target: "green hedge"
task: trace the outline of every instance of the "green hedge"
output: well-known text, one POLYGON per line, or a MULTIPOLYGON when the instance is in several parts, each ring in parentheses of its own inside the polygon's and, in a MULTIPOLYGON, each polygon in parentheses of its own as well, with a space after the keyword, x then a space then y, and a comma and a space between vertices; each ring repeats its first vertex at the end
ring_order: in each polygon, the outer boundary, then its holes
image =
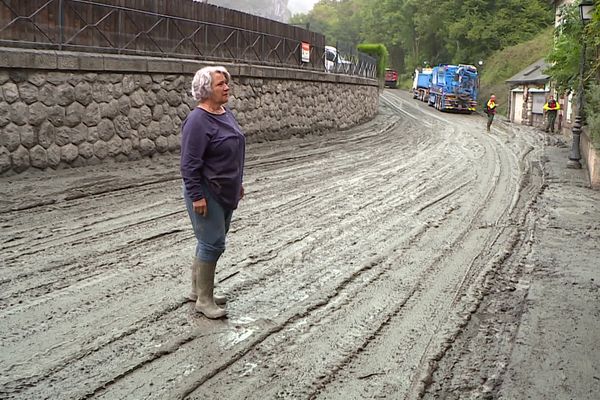
POLYGON ((361 52, 369 55, 376 58, 378 60, 377 67, 377 77, 382 80, 384 77, 385 70, 388 66, 389 52, 384 44, 370 44, 367 43, 363 44, 359 44, 356 49, 361 52))

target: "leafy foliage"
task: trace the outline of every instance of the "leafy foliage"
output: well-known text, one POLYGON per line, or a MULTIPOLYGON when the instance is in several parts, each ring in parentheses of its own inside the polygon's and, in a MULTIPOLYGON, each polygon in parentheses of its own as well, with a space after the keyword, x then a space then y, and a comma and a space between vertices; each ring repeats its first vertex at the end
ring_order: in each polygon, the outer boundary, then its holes
POLYGON ((329 44, 334 45, 338 42, 349 42, 355 46, 360 42, 383 43, 390 52, 390 66, 400 71, 411 71, 426 61, 431 65, 442 63, 476 63, 496 51, 532 38, 544 28, 553 25, 553 8, 547 0, 507 0, 500 2, 491 0, 320 0, 309 13, 293 16, 293 23, 310 24, 310 29, 326 34, 329 44))
POLYGON ((573 90, 577 87, 579 70, 579 62, 582 50, 583 28, 580 19, 577 4, 565 6, 560 10, 562 22, 555 30, 555 42, 554 47, 546 59, 552 66, 544 72, 551 77, 556 86, 557 92, 562 93, 573 90))
POLYGON ((591 22, 586 28, 585 35, 585 39, 592 51, 590 53, 589 72, 586 76, 590 83, 589 87, 586 91, 586 98, 585 109, 586 121, 588 125, 591 139, 597 149, 600 149, 600 6, 597 5, 591 22))
POLYGON ((600 149, 600 84, 595 83, 590 85, 590 86, 586 91, 586 121, 589 128, 591 139, 597 149, 600 149))

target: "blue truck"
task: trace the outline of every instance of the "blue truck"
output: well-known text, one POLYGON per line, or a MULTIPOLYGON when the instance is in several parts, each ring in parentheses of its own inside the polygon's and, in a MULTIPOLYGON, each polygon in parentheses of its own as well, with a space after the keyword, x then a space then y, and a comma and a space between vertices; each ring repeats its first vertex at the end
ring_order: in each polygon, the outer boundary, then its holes
POLYGON ((428 104, 442 111, 456 111, 470 113, 476 110, 478 90, 479 88, 479 75, 476 67, 472 65, 467 65, 463 64, 455 65, 442 64, 433 68, 429 92, 428 104))
POLYGON ((413 94, 413 98, 417 99, 424 102, 428 101, 429 95, 430 86, 432 78, 432 68, 424 68, 420 70, 416 68, 412 87, 413 94))

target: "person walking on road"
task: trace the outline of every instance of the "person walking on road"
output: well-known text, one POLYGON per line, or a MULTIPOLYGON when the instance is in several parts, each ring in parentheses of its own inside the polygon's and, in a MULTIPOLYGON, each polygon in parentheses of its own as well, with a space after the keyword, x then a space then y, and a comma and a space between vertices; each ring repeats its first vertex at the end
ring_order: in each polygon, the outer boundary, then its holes
POLYGON ((492 123, 495 115, 496 113, 496 106, 497 108, 496 100, 496 96, 492 94, 489 100, 486 105, 485 110, 488 119, 487 124, 487 131, 490 132, 492 123))
POLYGON ((554 127, 557 115, 560 108, 560 104, 556 101, 552 95, 550 95, 548 100, 543 107, 544 112, 547 116, 547 123, 545 128, 545 132, 550 132, 548 131, 554 132, 554 127))
POLYGON ((245 153, 245 137, 232 112, 224 106, 228 101, 231 77, 228 71, 223 67, 212 66, 203 68, 197 71, 192 81, 192 97, 199 102, 182 123, 181 154, 180 170, 183 181, 183 193, 187 210, 197 242, 192 269, 192 291, 188 296, 190 300, 196 301, 195 310, 212 319, 220 318, 226 316, 226 310, 219 306, 225 304, 226 298, 214 296, 214 284, 216 265, 225 248, 225 242, 233 212, 244 195, 243 176, 245 153))

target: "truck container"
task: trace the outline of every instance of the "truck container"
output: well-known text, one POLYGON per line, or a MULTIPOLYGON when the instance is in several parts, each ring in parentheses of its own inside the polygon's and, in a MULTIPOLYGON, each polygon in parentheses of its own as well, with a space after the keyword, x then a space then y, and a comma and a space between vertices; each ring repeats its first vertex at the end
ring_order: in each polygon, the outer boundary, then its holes
POLYGON ((416 69, 415 72, 412 88, 413 94, 413 98, 417 99, 424 102, 428 100, 429 93, 429 89, 432 77, 432 68, 423 68, 422 70, 416 69))
POLYGON ((392 69, 387 68, 385 69, 384 82, 384 86, 387 87, 392 88, 396 88, 398 83, 398 75, 397 71, 392 69))
POLYGON ((450 111, 448 110, 471 113, 476 110, 478 90, 479 88, 479 75, 476 67, 471 65, 460 64, 458 65, 440 65, 433 68, 428 100, 429 105, 441 111, 450 111))

